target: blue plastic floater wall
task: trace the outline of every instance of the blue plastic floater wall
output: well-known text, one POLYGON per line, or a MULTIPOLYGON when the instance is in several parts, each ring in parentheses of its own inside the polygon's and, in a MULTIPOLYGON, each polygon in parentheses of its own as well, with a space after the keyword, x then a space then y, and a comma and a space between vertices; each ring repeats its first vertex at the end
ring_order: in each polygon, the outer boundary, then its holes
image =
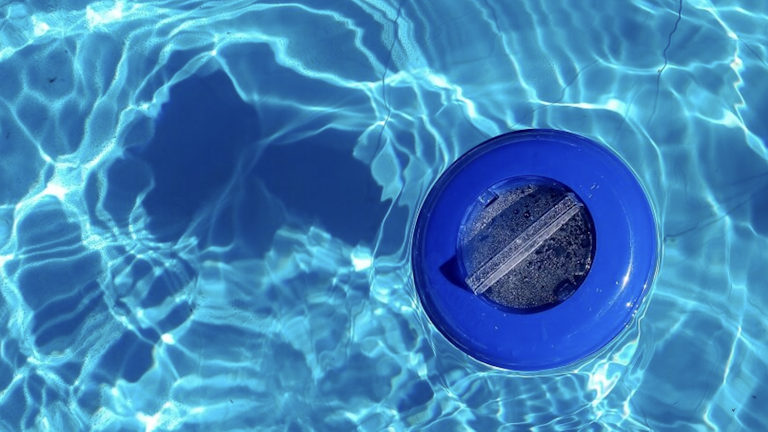
POLYGON ((450 342, 479 361, 502 368, 523 371, 547 370, 569 365, 593 355, 619 335, 631 321, 650 288, 658 267, 659 243, 654 213, 640 182, 624 162, 609 149, 580 135, 554 130, 524 130, 495 137, 466 152, 441 175, 428 194, 420 210, 413 235, 412 262, 416 288, 423 308, 434 325, 450 342))

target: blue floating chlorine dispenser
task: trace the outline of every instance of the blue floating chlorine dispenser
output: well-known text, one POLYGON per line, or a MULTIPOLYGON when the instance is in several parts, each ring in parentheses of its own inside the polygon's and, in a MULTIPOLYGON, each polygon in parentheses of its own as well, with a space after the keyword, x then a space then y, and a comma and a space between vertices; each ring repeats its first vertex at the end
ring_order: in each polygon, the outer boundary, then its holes
POLYGON ((420 301, 431 322, 452 344, 479 361, 502 368, 520 371, 543 371, 570 365, 594 355, 620 334, 631 322, 650 288, 658 266, 658 233, 652 207, 636 176, 618 156, 600 144, 579 135, 556 130, 525 130, 494 137, 464 154, 441 175, 428 194, 420 210, 413 234, 412 260, 414 279, 420 301))

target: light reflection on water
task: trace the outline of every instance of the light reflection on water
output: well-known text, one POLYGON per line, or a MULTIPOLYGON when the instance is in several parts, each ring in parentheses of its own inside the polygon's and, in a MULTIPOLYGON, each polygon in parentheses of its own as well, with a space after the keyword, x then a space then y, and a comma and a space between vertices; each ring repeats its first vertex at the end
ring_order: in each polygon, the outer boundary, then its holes
POLYGON ((510 8, 489 0, 463 2, 306 1, 301 3, 75 2, 64 8, 40 2, 0 4, 0 321, 7 330, 0 344, 0 430, 343 430, 468 429, 603 430, 761 430, 768 422, 759 407, 768 399, 764 309, 768 190, 765 111, 768 6, 762 2, 634 1, 630 3, 527 1, 510 8), (437 334, 420 309, 411 280, 409 238, 413 219, 428 188, 454 159, 489 136, 530 127, 559 128, 586 135, 613 148, 634 168, 647 189, 660 219, 664 248, 661 270, 649 303, 632 326, 607 352, 569 371, 526 376, 486 367, 466 357, 437 334))

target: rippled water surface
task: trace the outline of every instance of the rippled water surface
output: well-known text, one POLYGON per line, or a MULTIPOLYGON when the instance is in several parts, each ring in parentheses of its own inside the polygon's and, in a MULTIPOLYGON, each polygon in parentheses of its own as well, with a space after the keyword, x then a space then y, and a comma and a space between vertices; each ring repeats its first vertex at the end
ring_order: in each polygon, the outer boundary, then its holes
POLYGON ((434 430, 739 431, 768 429, 768 338, 768 260, 768 105, 768 4, 763 0, 704 1, 418 0, 397 2, 368 0, 93 2, 30 1, 0 3, 0 431, 434 430), (463 152, 499 132, 535 127, 566 129, 606 144, 628 161, 649 192, 660 222, 664 248, 659 277, 642 316, 606 354, 569 371, 523 376, 481 365, 451 346, 431 327, 416 298, 409 261, 409 240, 416 210, 438 175, 463 152))

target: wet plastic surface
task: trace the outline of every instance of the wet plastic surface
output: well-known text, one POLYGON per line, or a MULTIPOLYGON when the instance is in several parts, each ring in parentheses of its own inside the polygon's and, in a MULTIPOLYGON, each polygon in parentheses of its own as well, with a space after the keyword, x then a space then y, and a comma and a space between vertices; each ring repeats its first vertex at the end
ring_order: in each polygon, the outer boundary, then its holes
POLYGON ((644 190, 630 168, 611 150, 586 138, 566 132, 549 130, 529 130, 505 134, 491 139, 465 153, 444 172, 430 190, 419 212, 413 235, 412 260, 415 285, 421 303, 431 322, 452 344, 479 361, 504 368, 522 371, 550 370, 574 364, 598 354, 628 327, 647 295, 658 268, 659 242, 655 217, 644 190), (498 189, 498 185, 523 184, 534 177, 562 188, 555 196, 537 204, 534 195, 498 189), (574 259, 575 251, 590 251, 591 259, 581 253, 574 259), (532 283, 525 280, 526 275, 538 279, 532 283), (498 229, 487 228, 496 223, 498 229))
POLYGON ((528 310, 553 306, 565 300, 575 292, 588 273, 594 253, 594 229, 591 217, 583 202, 568 188, 555 180, 536 177, 526 177, 502 182, 483 192, 468 210, 460 229, 458 251, 466 284, 478 295, 483 295, 497 304, 510 308, 528 310))

